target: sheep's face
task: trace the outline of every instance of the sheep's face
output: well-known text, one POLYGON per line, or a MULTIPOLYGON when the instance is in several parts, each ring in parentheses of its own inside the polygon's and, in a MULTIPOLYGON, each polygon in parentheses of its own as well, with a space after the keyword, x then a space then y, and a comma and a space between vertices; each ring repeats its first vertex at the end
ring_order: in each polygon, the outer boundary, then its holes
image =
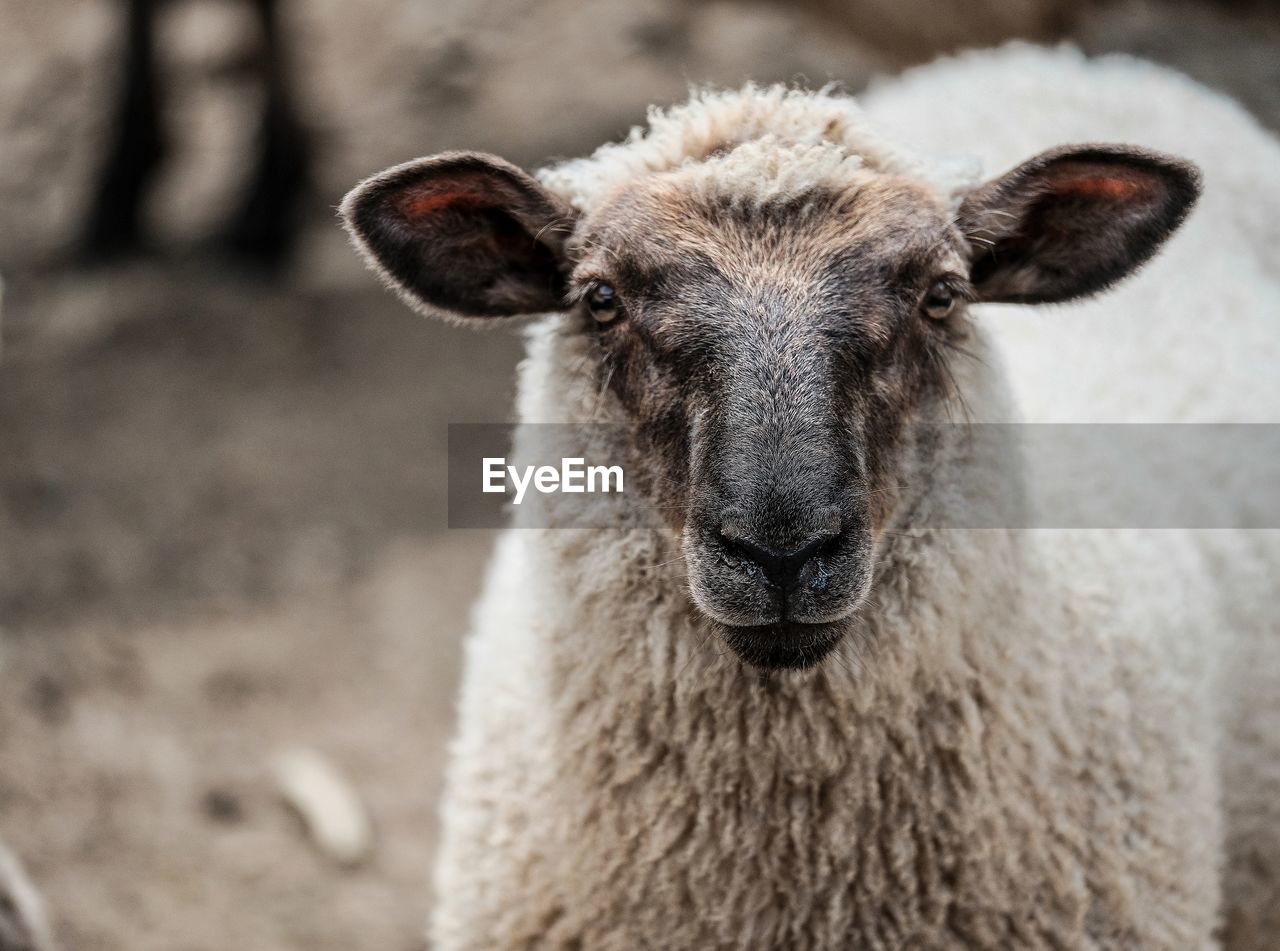
POLYGON ((405 165, 365 182, 349 196, 342 211, 359 245, 411 305, 471 319, 557 309, 598 359, 576 362, 594 389, 611 394, 646 463, 630 479, 680 535, 693 601, 745 662, 768 668, 800 668, 818 662, 838 643, 872 586, 876 550, 910 474, 901 465, 901 446, 923 405, 947 396, 949 353, 966 334, 966 300, 1058 301, 1099 290, 1147 259, 1184 216, 1197 192, 1195 171, 1175 159, 1125 147, 1091 146, 1047 152, 973 192, 954 215, 924 185, 850 166, 838 178, 763 193, 749 178, 716 176, 714 160, 633 180, 586 213, 575 211, 515 167, 488 156, 452 154, 405 165))
POLYGON ((967 244, 944 207, 924 188, 912 182, 864 173, 842 187, 815 187, 792 196, 756 201, 706 188, 701 169, 664 174, 636 183, 584 218, 570 247, 575 263, 569 290, 580 331, 592 337, 599 355, 594 371, 623 407, 650 468, 637 480, 681 535, 692 597, 745 659, 762 666, 793 666, 812 661, 830 649, 870 589, 876 539, 891 517, 901 479, 895 450, 919 402, 944 389, 947 345, 964 334, 963 301, 969 294, 967 244))

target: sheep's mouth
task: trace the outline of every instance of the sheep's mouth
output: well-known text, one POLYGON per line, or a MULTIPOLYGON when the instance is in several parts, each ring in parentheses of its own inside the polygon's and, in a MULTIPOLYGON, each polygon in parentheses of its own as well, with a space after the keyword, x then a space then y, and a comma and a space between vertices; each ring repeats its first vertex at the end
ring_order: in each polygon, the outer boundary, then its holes
POLYGON ((722 625, 724 641, 744 663, 765 670, 799 670, 816 666, 836 648, 848 629, 849 621, 845 620, 820 623, 805 623, 790 621, 754 626, 722 625))

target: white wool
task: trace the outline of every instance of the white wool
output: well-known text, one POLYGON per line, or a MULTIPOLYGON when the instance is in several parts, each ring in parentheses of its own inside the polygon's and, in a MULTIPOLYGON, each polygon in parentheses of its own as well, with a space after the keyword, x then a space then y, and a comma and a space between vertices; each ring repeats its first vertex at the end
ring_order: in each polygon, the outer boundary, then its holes
MULTIPOLYGON (((1204 176, 1202 197, 1177 236, 1137 277, 1094 299, 1055 307, 981 307, 980 320, 1002 354, 1020 420, 1051 423, 1280 423, 1280 146, 1238 103, 1168 69, 1121 55, 1090 61, 1071 47, 1049 51, 1017 43, 997 53, 973 53, 912 71, 862 98, 868 115, 890 134, 926 151, 963 143, 995 175, 1040 150, 1070 141, 1115 141, 1164 150, 1196 161, 1204 176), (946 89, 946 109, 936 109, 940 87, 946 89)), ((1176 546, 1191 544, 1214 573, 1210 589, 1223 614, 1209 633, 1226 659, 1218 689, 1225 737, 1221 751, 1228 830, 1228 912, 1235 921, 1232 948, 1271 948, 1280 925, 1273 875, 1258 865, 1280 861, 1280 627, 1275 604, 1280 566, 1280 532, 1139 532, 1160 559, 1176 546)), ((1197 475, 1205 487, 1201 504, 1233 504, 1251 490, 1232 459, 1196 459, 1197 475)), ((1097 567, 1125 563, 1105 549, 1097 567)), ((1110 544, 1116 533, 1097 533, 1110 544)))
MULTIPOLYGON (((1280 903, 1270 871, 1280 867, 1280 634, 1275 609, 1280 532, 958 531, 889 539, 860 635, 818 670, 758 680, 706 644, 664 533, 513 529, 500 539, 475 616, 444 806, 433 936, 440 951, 526 947, 636 948, 1051 947, 1216 948, 1224 919, 1231 951, 1269 948, 1280 929, 1280 903)), ((1073 141, 1125 141, 1187 155, 1204 166, 1207 193, 1186 226, 1139 276, 1096 300, 1055 308, 978 308, 976 359, 956 362, 957 380, 976 421, 1273 421, 1280 412, 1279 146, 1234 104, 1169 71, 1127 59, 1088 62, 1076 52, 1018 46, 926 66, 867 95, 862 109, 838 95, 771 88, 701 94, 596 154, 543 172, 543 181, 584 210, 633 178, 703 162, 708 181, 758 196, 874 171, 915 176, 954 197, 961 165, 911 157, 969 153, 996 174, 1047 147, 1073 141)), ((530 327, 518 404, 523 421, 606 420, 615 409, 581 373, 587 345, 551 316, 530 327)), ((1011 448, 970 457, 960 443, 938 452, 928 510, 977 505, 992 473, 1019 465, 1011 448)), ((1231 486, 1232 459, 1204 459, 1205 485, 1231 486)))
POLYGON ((1202 167, 1203 196, 1177 235, 1138 276, 1093 299, 1054 307, 986 306, 979 316, 1003 350, 1022 418, 1037 422, 1280 422, 1276 367, 1280 367, 1280 220, 1275 139, 1235 102, 1170 70, 1121 55, 1090 61, 1074 49, 1045 50, 1017 43, 996 55, 975 53, 916 70, 863 96, 867 117, 890 134, 926 151, 961 149, 972 154, 994 177, 1043 149, 1070 142, 1117 142, 1149 147, 1188 158, 1202 167), (938 89, 947 90, 941 109, 938 89))
POLYGON ((747 142, 722 155, 715 155, 692 165, 690 176, 685 180, 696 195, 730 195, 740 200, 762 203, 800 195, 817 184, 828 182, 847 182, 872 174, 863 156, 850 153, 834 142, 791 143, 769 134, 747 142))
POLYGON ((723 188, 752 198, 785 197, 824 183, 841 184, 862 169, 925 180, 936 185, 942 198, 954 200, 972 182, 977 170, 972 163, 951 159, 932 161, 883 137, 854 100, 829 88, 812 92, 778 85, 761 87, 749 84, 740 90, 695 92, 688 102, 663 110, 651 107, 646 127, 634 127, 624 141, 604 145, 589 157, 574 159, 541 171, 539 179, 581 211, 591 208, 614 189, 638 177, 705 163, 723 188))

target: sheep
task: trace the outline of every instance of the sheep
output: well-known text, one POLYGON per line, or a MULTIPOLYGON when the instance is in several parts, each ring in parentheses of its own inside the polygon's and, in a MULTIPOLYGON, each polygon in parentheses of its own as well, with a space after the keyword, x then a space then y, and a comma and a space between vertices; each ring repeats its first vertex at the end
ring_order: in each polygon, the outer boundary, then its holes
MULTIPOLYGON (((497 543, 467 641, 458 733, 451 750, 431 933, 436 949, 553 948, 1259 948, 1279 929, 1280 735, 1280 637, 1273 615, 1277 533, 944 529, 1038 502, 1009 429, 985 421, 1270 421, 1279 406, 1276 241, 1280 199, 1263 170, 1280 167, 1280 148, 1232 103, 1151 64, 1015 46, 925 66, 861 98, 773 87, 698 93, 617 143, 530 175, 494 156, 451 152, 395 167, 355 187, 340 210, 354 243, 385 282, 417 310, 468 325, 529 316, 516 405, 520 422, 608 423, 588 430, 627 471, 631 492, 576 500, 614 531, 540 527, 522 508, 497 543), (1201 175, 1183 153, 1203 166, 1208 192, 1185 228, 1138 278, 1095 298, 1155 255, 1196 204, 1201 175), (993 305, 1075 302, 1057 310, 993 305)), ((1231 479, 1231 460, 1203 460, 1206 484, 1231 479)))

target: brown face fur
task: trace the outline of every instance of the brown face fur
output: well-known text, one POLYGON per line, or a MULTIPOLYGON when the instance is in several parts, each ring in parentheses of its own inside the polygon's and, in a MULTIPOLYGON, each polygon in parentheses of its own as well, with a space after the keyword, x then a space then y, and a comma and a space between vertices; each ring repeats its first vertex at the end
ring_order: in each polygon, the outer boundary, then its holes
POLYGON ((755 204, 707 193, 678 172, 649 179, 625 190, 588 217, 579 227, 571 293, 586 295, 600 283, 615 288, 620 310, 606 323, 598 323, 584 304, 578 311, 582 332, 594 334, 600 353, 600 374, 629 414, 647 471, 635 474, 672 526, 681 531, 693 597, 745 659, 762 666, 804 666, 830 650, 870 585, 875 541, 892 512, 898 486, 896 451, 904 427, 919 404, 945 387, 947 348, 965 333, 958 311, 939 321, 924 314, 920 304, 935 281, 945 280, 958 298, 967 293, 967 244, 930 193, 911 182, 868 173, 841 189, 816 188, 796 197, 755 204))

